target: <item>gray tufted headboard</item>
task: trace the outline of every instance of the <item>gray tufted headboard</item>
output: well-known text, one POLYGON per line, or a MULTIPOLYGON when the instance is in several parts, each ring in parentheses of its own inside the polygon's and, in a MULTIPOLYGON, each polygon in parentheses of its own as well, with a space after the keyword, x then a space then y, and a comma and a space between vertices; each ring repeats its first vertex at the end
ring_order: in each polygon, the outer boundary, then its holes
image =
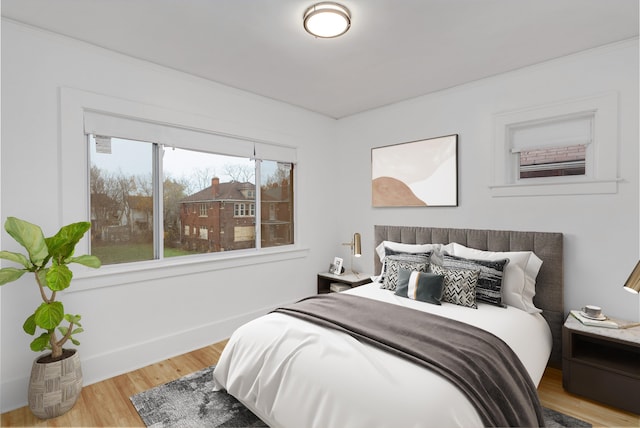
MULTIPOLYGON (((455 242, 473 248, 490 251, 533 251, 543 262, 536 281, 536 294, 533 301, 537 307, 543 310, 542 314, 550 327, 553 339, 553 346, 548 365, 557 368, 561 368, 562 348, 562 328, 565 317, 563 303, 563 233, 487 230, 375 225, 374 230, 374 244, 376 248, 383 240, 413 244, 437 243, 444 244, 455 242)), ((374 251, 375 272, 379 272, 381 268, 380 261, 374 251)))

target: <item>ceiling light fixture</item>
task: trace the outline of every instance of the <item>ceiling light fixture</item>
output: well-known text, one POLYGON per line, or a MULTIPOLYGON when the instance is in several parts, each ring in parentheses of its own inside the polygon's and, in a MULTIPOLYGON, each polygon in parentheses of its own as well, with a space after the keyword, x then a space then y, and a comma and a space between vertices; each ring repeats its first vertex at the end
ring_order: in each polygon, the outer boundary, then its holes
POLYGON ((306 10, 304 14, 303 21, 304 27, 307 32, 316 37, 323 38, 332 38, 337 37, 345 33, 349 30, 351 23, 351 18, 350 11, 344 6, 340 4, 332 2, 322 2, 313 5, 306 10))

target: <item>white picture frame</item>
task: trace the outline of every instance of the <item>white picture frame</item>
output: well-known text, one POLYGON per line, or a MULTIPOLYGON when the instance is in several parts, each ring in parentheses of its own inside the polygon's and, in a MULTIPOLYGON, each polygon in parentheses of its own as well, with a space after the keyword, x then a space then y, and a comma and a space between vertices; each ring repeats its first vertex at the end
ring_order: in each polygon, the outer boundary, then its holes
POLYGON ((337 275, 341 275, 342 273, 343 263, 343 259, 338 257, 334 257, 334 260, 330 267, 330 273, 337 275))

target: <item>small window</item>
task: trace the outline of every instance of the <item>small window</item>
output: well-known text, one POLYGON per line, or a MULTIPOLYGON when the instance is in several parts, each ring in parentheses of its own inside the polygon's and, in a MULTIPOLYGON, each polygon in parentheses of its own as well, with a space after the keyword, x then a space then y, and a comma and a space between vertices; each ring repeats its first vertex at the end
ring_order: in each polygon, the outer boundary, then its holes
POLYGON ((522 151, 518 153, 519 175, 518 179, 565 176, 585 175, 586 171, 586 145, 574 145, 576 146, 555 147, 542 149, 522 151))
POLYGON ((252 226, 235 226, 234 229, 234 241, 237 243, 247 242, 251 242, 255 240, 255 228, 252 226))
POLYGON ((208 213, 207 212, 207 204, 200 204, 200 217, 207 217, 208 213))
POLYGON ((532 180, 551 177, 582 176, 587 175, 587 147, 593 142, 593 126, 594 112, 587 112, 578 114, 555 117, 521 123, 512 124, 508 126, 509 143, 514 164, 514 181, 523 180, 532 180))
POLYGON ((255 217, 255 204, 253 203, 247 204, 249 203, 234 203, 234 217, 255 217))
POLYGON ((608 94, 495 114, 495 128, 493 181, 490 187, 493 196, 521 196, 617 193, 617 152, 618 144, 617 121, 617 93, 608 94))

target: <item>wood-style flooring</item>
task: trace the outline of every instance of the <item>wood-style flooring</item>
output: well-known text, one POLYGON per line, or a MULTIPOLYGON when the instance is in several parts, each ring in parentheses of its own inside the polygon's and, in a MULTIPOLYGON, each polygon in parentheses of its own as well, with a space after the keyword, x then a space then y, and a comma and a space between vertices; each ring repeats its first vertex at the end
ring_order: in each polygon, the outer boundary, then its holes
MULTIPOLYGON (((33 416, 27 407, 22 408, 2 414, 0 426, 5 427, 27 426, 34 427, 145 427, 130 401, 129 397, 135 394, 178 378, 217 363, 227 341, 223 341, 189 353, 179 356, 100 382, 84 387, 82 393, 73 409, 58 418, 47 420, 41 420, 33 416)), ((538 389, 542 405, 589 422, 595 427, 640 427, 640 416, 591 401, 565 392, 562 387, 562 378, 560 370, 548 368, 538 389)))

